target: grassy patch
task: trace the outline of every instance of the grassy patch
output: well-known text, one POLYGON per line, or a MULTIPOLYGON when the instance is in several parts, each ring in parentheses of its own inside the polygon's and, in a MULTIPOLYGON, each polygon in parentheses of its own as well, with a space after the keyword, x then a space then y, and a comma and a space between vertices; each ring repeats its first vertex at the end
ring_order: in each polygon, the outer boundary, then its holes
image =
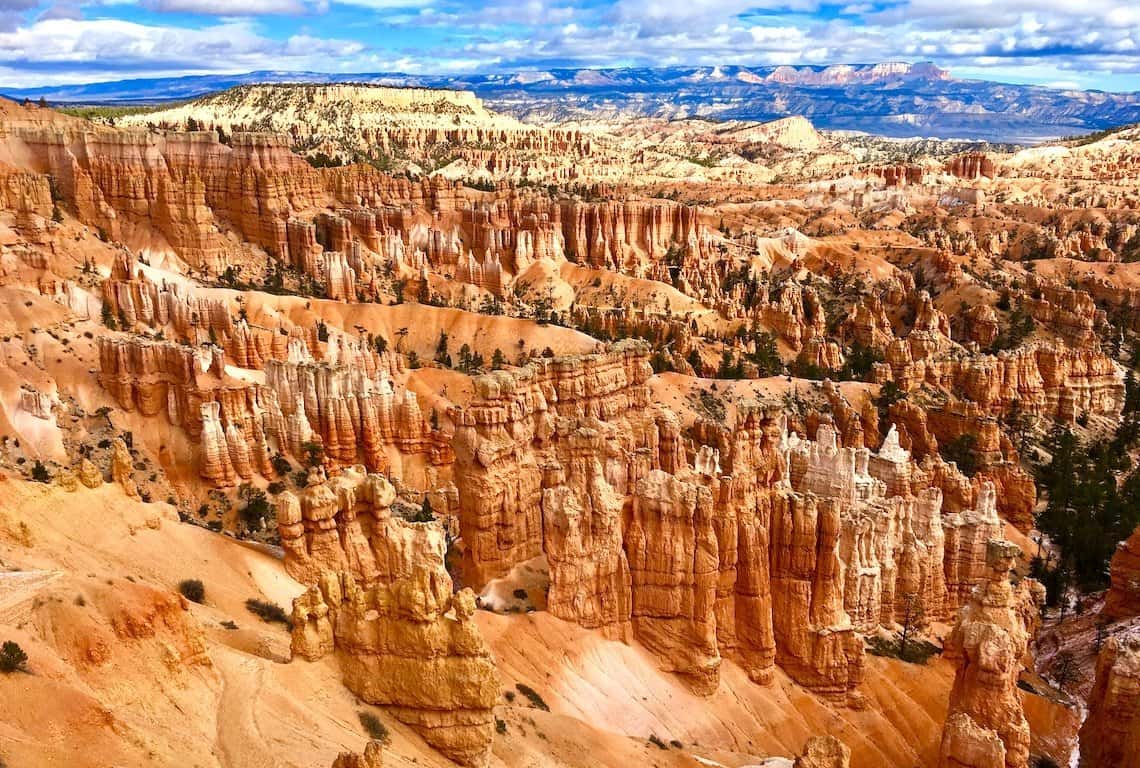
POLYGON ((379 741, 386 745, 390 743, 391 738, 388 729, 380 719, 374 714, 367 711, 362 710, 358 712, 358 717, 362 726, 373 740, 379 741))
POLYGON ((261 618, 264 622, 271 623, 280 623, 291 629, 292 623, 287 613, 279 606, 273 603, 257 599, 251 598, 246 601, 245 605, 248 610, 261 618))
POLYGON ((941 648, 925 640, 911 638, 906 645, 905 652, 900 652, 900 639, 897 635, 887 638, 876 635, 866 638, 868 652, 876 656, 895 658, 908 663, 923 665, 928 661, 930 657, 941 653, 941 648))
POLYGON ((549 707, 540 695, 532 688, 524 683, 517 683, 516 686, 518 692, 528 699, 533 707, 545 711, 550 712, 549 707))

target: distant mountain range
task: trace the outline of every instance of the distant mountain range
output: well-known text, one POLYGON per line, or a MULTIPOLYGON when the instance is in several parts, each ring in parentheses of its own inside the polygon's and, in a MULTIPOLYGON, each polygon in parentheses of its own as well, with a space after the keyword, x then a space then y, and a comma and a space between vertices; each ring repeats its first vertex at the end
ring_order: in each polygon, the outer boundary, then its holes
POLYGON ((751 67, 736 66, 592 69, 555 69, 514 73, 452 76, 387 73, 333 74, 306 72, 261 71, 238 75, 214 75, 128 80, 104 83, 6 90, 9 98, 45 98, 54 103, 151 103, 188 99, 243 84, 282 82, 352 82, 472 90, 493 109, 531 120, 637 117, 769 120, 800 114, 822 129, 859 131, 893 137, 940 137, 1026 143, 1140 122, 1140 94, 1073 90, 957 79, 931 63, 887 63, 862 65, 751 67))

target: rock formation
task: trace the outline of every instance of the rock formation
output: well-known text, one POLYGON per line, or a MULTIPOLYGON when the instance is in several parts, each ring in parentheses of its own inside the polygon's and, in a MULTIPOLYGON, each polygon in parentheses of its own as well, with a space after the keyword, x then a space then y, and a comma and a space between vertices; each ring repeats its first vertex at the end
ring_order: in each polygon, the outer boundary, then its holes
POLYGON ((945 644, 944 656, 959 665, 951 693, 948 719, 943 731, 939 762, 939 768, 1027 768, 1029 759, 1030 732, 1022 708, 1017 682, 1044 596, 1044 589, 1034 581, 1024 580, 1015 588, 1009 581, 1010 569, 1018 552, 1016 545, 998 540, 989 540, 986 551, 987 579, 976 589, 962 609, 954 629, 945 644))
POLYGON ((1089 711, 1080 732, 1080 768, 1137 768, 1140 764, 1140 638, 1132 636, 1110 638, 1105 644, 1097 660, 1095 681, 1089 697, 1089 711))
POLYGON ((959 355, 926 358, 917 356, 905 340, 896 340, 887 348, 886 363, 890 370, 889 376, 903 389, 909 391, 925 385, 952 392, 978 405, 984 412, 997 416, 1008 413, 1015 403, 1025 413, 1071 423, 1082 413, 1117 415, 1123 402, 1123 383, 1110 358, 1097 348, 1074 348, 1059 344, 1037 344, 990 356, 966 358, 959 355))
POLYGON ((984 152, 968 152, 953 157, 946 163, 945 170, 954 176, 965 179, 993 178, 995 174, 995 164, 984 152))
POLYGON ((813 442, 788 433, 778 412, 744 403, 733 428, 698 424, 699 452, 688 456, 672 415, 647 402, 647 346, 625 341, 599 355, 539 360, 517 373, 502 372, 476 379, 476 399, 453 414, 465 576, 476 585, 505 573, 514 565, 545 554, 550 572, 549 610, 559 617, 624 638, 630 630, 657 657, 663 668, 680 674, 699 693, 716 689, 723 655, 736 657, 758 683, 770 679, 773 662, 810 688, 837 701, 858 704, 863 665, 862 633, 893 624, 906 601, 919 600, 930 619, 946 617, 986 575, 984 543, 1001 532, 992 483, 977 491, 956 471, 932 458, 917 466, 892 433, 879 453, 839 445, 834 427, 822 423, 813 442))
MULTIPOLYGON (((346 687, 366 702, 387 707, 392 714, 415 729, 433 748, 462 765, 485 765, 493 734, 494 718, 492 709, 499 697, 500 685, 496 668, 472 618, 475 607, 475 596, 469 589, 452 594, 452 582, 443 565, 445 548, 443 531, 432 524, 416 524, 390 520, 386 530, 384 571, 371 586, 365 586, 349 573, 323 572, 317 584, 295 601, 293 613, 293 653, 313 660, 329 650, 329 640, 339 659, 346 687)), ((374 544, 383 534, 373 536, 374 544)))
POLYGON ((370 739, 362 753, 346 752, 340 753, 334 761, 332 768, 383 768, 383 754, 384 748, 382 742, 370 739))
POLYGON ((793 768, 847 768, 850 764, 850 750, 833 736, 817 736, 809 739, 804 749, 804 753, 796 758, 793 768))
POLYGON ((130 451, 122 438, 115 438, 112 442, 112 455, 111 466, 112 480, 121 486, 128 497, 134 499, 139 499, 139 492, 133 477, 133 461, 130 451))
MULTIPOLYGON (((393 568, 391 547, 411 547, 409 537, 418 530, 391 516, 390 507, 396 499, 396 490, 383 475, 366 473, 362 466, 345 470, 327 482, 320 472, 311 472, 309 486, 297 493, 285 490, 277 499, 277 522, 283 548, 285 571, 301 583, 312 584, 326 571, 347 572, 364 585, 389 578, 393 568)), ((400 554, 404 559, 411 555, 400 554)))
POLYGON ((1140 616, 1140 529, 1136 529, 1129 538, 1119 544, 1110 562, 1110 588, 1105 596, 1104 612, 1106 616, 1116 619, 1140 616))
POLYGON ((229 486, 258 474, 273 478, 271 451, 305 460, 307 443, 319 444, 324 457, 334 466, 363 462, 372 471, 388 470, 387 449, 409 454, 426 454, 430 462, 439 466, 453 461, 450 445, 442 434, 432 429, 414 394, 391 383, 392 360, 356 343, 341 340, 327 345, 325 361, 316 361, 301 341, 291 342, 286 360, 261 359, 266 372, 264 385, 226 375, 223 350, 213 346, 198 350, 179 343, 99 337, 100 382, 123 408, 151 416, 164 412, 169 422, 184 429, 200 446, 199 475, 217 487, 229 486))

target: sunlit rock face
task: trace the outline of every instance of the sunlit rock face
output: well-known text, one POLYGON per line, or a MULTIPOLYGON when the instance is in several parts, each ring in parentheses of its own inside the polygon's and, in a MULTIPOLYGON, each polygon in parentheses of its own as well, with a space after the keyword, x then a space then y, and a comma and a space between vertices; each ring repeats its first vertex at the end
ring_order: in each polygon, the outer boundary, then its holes
POLYGON ((1044 589, 1036 582, 1026 579, 1014 588, 1010 581, 1010 570, 1019 551, 1015 545, 993 538, 986 545, 987 577, 974 591, 961 610, 955 627, 945 644, 944 656, 957 663, 958 668, 950 697, 949 714, 941 743, 939 765, 948 768, 988 768, 992 766, 1022 768, 1029 765, 1030 730, 1023 711, 1017 683, 1030 640, 1040 620, 1039 611, 1044 599, 1044 589))

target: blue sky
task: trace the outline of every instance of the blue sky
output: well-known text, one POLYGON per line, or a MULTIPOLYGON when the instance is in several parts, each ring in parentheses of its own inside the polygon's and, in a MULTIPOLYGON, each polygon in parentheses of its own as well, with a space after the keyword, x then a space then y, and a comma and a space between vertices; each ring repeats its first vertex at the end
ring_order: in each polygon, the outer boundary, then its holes
POLYGON ((18 87, 151 76, 242 72, 259 69, 361 72, 453 73, 526 70, 557 66, 736 65, 862 63, 891 60, 933 61, 957 76, 1107 90, 1140 90, 1140 3, 1115 0, 903 0, 833 3, 805 0, 543 0, 468 2, 449 0, 0 0, 0 86, 18 87))

